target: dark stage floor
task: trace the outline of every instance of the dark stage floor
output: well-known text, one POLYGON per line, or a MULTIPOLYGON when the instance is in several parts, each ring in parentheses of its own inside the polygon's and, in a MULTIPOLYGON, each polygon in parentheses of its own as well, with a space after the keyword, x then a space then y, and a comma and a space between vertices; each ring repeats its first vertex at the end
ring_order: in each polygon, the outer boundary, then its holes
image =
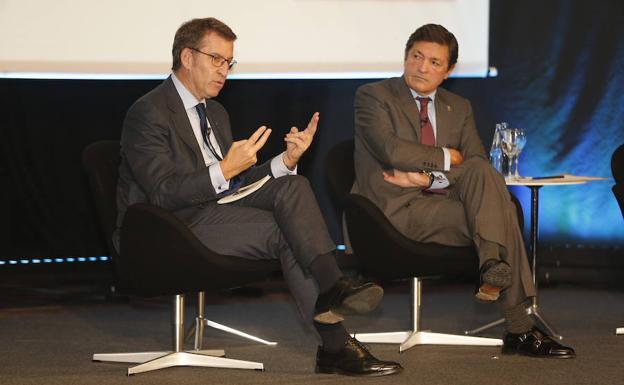
MULTIPOLYGON (((616 326, 624 327, 624 291, 563 286, 546 288, 541 292, 542 312, 565 337, 564 341, 576 348, 578 356, 575 360, 542 360, 513 356, 501 356, 497 347, 419 346, 399 355, 396 345, 371 345, 373 354, 401 362, 405 369, 401 375, 372 379, 360 379, 313 373, 317 340, 314 334, 301 323, 293 303, 280 281, 263 284, 264 295, 254 296, 226 293, 208 298, 207 318, 279 343, 276 347, 263 346, 216 330, 207 331, 204 348, 225 348, 227 357, 264 362, 266 370, 262 372, 226 369, 174 368, 126 377, 127 364, 95 363, 90 360, 93 353, 165 350, 170 348, 170 309, 168 300, 109 301, 83 287, 67 289, 28 289, 21 287, 3 287, 0 299, 0 384, 98 384, 277 384, 318 383, 337 384, 358 382, 392 384, 624 384, 624 336, 614 336, 616 326)), ((423 310, 423 327, 440 332, 457 333, 497 318, 496 307, 474 303, 469 285, 450 285, 432 281, 424 283, 423 310)), ((396 331, 409 327, 408 288, 406 284, 390 287, 380 309, 370 315, 351 317, 346 324, 351 331, 396 331)), ((187 323, 193 316, 194 304, 187 303, 187 323)), ((502 328, 489 331, 488 336, 500 337, 502 328)))

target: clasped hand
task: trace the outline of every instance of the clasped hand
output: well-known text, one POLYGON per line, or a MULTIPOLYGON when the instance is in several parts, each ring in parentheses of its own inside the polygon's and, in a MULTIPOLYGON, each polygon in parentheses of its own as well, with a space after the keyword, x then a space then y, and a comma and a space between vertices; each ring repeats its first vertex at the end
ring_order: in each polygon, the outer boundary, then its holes
POLYGON ((392 184, 405 188, 421 188, 421 189, 429 187, 429 176, 421 172, 406 172, 395 169, 389 172, 383 170, 383 176, 385 181, 392 184))

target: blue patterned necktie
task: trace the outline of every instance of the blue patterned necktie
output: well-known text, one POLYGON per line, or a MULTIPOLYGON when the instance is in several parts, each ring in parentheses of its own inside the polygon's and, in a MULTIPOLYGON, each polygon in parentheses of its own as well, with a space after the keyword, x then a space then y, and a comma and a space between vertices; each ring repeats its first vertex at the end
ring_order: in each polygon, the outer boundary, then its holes
POLYGON ((195 108, 199 116, 200 122, 200 126, 203 139, 204 142, 207 146, 214 157, 219 161, 223 160, 218 154, 214 147, 210 141, 210 135, 211 129, 208 124, 205 110, 206 106, 202 103, 200 103, 195 106, 195 108))

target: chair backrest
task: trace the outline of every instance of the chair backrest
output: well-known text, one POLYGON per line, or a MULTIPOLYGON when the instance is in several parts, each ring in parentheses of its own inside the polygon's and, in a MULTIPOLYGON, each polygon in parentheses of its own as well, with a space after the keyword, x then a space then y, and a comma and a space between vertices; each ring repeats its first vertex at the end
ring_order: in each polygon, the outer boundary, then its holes
POLYGON ((87 172, 92 192, 102 231, 107 243, 110 255, 115 259, 118 255, 112 243, 112 236, 117 226, 116 222, 117 214, 116 196, 118 173, 120 162, 120 145, 119 141, 106 140, 95 142, 89 145, 83 150, 82 157, 83 165, 87 172))
POLYGON ((328 152, 326 166, 328 180, 332 191, 335 194, 341 205, 343 205, 350 191, 355 179, 354 158, 354 140, 352 139, 340 143, 336 145, 328 152))
POLYGON ((255 261, 233 256, 227 256, 216 253, 205 246, 182 221, 171 212, 160 207, 146 203, 138 203, 130 206, 126 212, 120 234, 120 249, 118 254, 112 244, 112 236, 117 226, 116 190, 120 160, 120 145, 118 141, 98 141, 87 146, 83 152, 83 163, 88 175, 101 226, 109 246, 115 267, 116 279, 116 286, 121 292, 146 296, 168 295, 212 289, 220 289, 237 286, 262 279, 279 270, 279 260, 255 261))
POLYGON ((624 143, 616 149, 612 155, 611 162, 611 168, 614 179, 616 184, 613 186, 612 190, 617 200, 622 212, 623 217, 624 215, 624 143))

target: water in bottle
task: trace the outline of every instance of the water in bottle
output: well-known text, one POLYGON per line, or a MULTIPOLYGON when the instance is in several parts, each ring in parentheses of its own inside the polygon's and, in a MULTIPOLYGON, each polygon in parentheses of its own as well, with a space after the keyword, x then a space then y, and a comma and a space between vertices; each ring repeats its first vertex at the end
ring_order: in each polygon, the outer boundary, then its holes
POLYGON ((500 173, 503 173, 503 156, 504 156, 501 145, 501 137, 502 123, 497 123, 493 137, 492 143, 489 155, 490 159, 490 162, 494 168, 496 170, 500 173))

